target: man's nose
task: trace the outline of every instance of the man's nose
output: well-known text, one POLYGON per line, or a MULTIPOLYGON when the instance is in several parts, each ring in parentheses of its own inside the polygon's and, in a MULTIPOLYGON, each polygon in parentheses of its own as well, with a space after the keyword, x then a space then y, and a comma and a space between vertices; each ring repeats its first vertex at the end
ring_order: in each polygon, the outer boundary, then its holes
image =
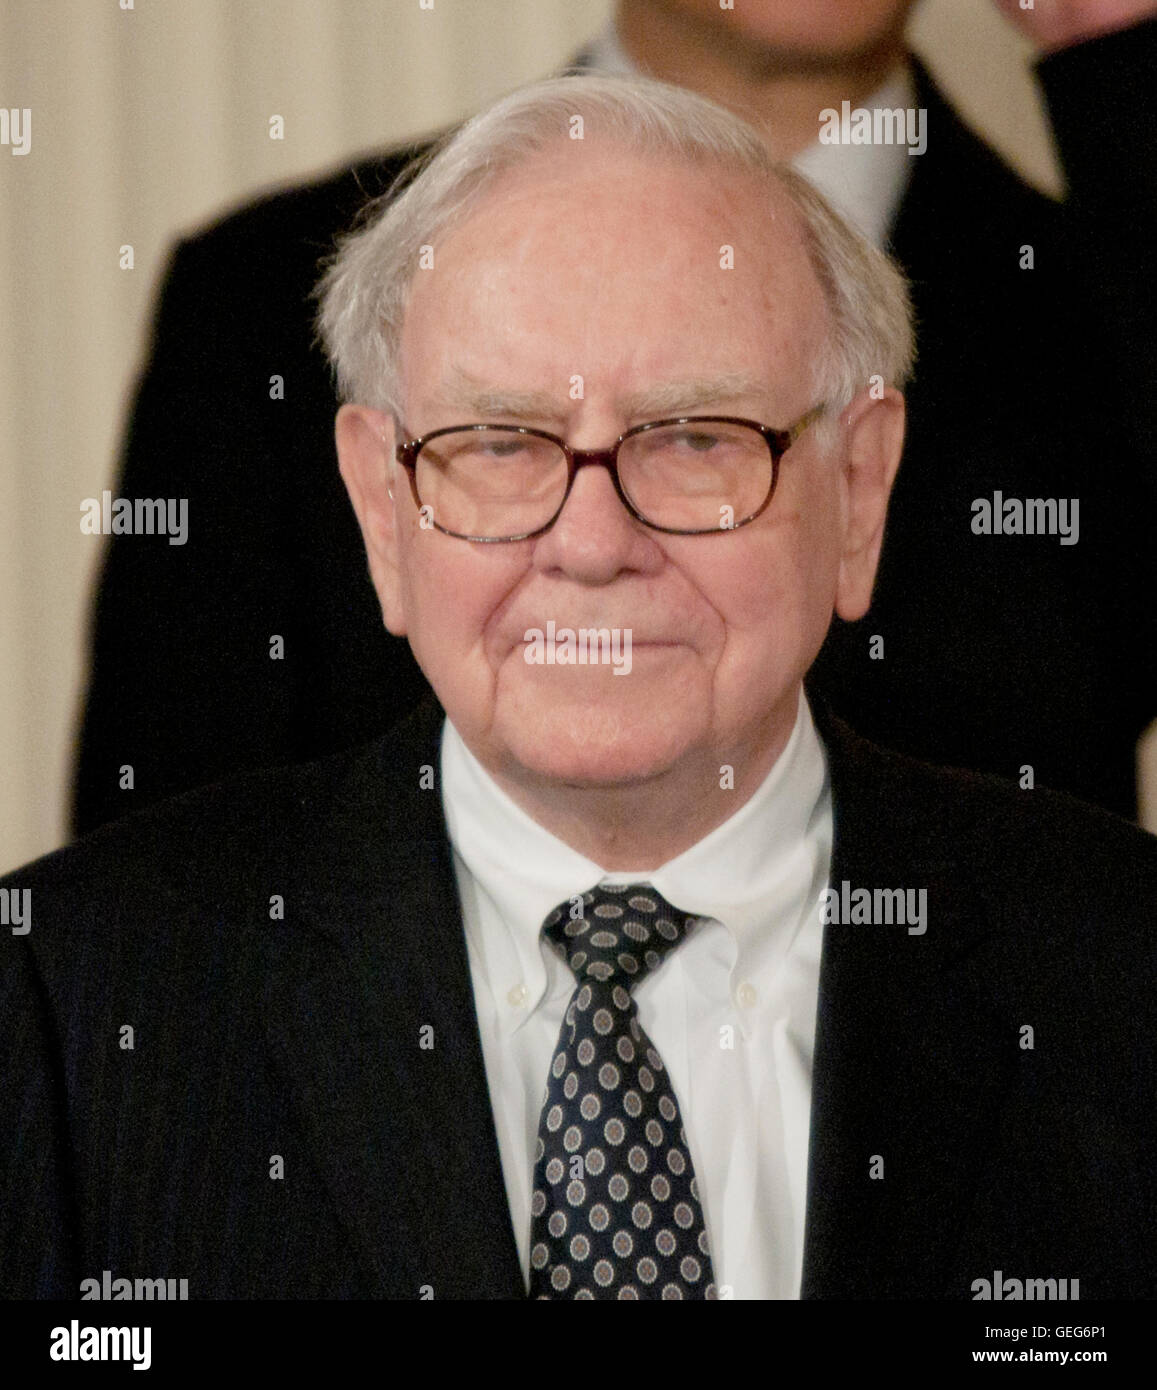
POLYGON ((538 561, 566 570, 588 582, 605 582, 623 568, 645 565, 656 548, 652 533, 632 516, 618 494, 611 469, 593 460, 578 468, 571 491, 554 525, 539 542, 538 561))

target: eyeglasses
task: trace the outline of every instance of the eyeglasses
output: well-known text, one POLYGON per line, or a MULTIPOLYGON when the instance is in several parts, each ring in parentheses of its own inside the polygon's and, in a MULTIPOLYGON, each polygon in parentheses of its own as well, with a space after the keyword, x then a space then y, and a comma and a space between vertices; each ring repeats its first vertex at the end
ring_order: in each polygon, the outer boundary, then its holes
POLYGON ((670 534, 697 535, 737 529, 756 519, 772 500, 783 455, 824 410, 822 403, 811 409, 793 425, 780 431, 746 419, 718 416, 690 416, 644 423, 626 432, 607 450, 575 450, 556 435, 530 427, 476 424, 443 428, 398 444, 395 458, 408 472, 415 505, 428 511, 431 526, 447 535, 479 543, 527 540, 545 533, 560 516, 580 468, 593 464, 609 469, 618 496, 631 515, 649 528, 670 534))

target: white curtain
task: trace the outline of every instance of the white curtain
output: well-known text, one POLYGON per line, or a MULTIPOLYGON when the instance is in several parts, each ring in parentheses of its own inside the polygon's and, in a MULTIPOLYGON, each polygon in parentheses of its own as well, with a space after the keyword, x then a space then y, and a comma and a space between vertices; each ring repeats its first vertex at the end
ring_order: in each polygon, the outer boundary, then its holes
MULTIPOLYGON (((110 485, 129 391, 140 365, 144 330, 168 246, 175 236, 261 189, 317 172, 353 154, 442 127, 512 87, 554 71, 606 22, 611 0, 311 0, 0 0, 0 106, 32 111, 29 154, 0 145, 0 872, 62 844, 85 651, 85 623, 102 539, 80 534, 80 503, 110 485), (273 115, 284 119, 284 140, 268 138, 273 115), (133 269, 120 269, 121 247, 133 247, 133 269)), ((1041 186, 1056 187, 1047 137, 1021 47, 987 0, 929 0, 913 25, 913 40, 966 113, 1041 186)))

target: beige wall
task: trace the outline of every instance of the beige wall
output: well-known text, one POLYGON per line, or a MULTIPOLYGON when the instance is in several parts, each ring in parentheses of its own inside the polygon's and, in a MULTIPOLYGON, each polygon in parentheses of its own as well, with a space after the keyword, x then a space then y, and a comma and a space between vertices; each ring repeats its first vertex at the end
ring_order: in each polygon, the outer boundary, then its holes
MULTIPOLYGON (((361 150, 443 126, 511 87, 554 70, 601 24, 610 0, 436 0, 433 11, 404 0, 133 0, 24 0, 0 0, 0 106, 32 108, 32 153, 18 158, 0 147, 0 871, 62 843, 69 771, 84 658, 84 623, 101 541, 79 534, 79 502, 111 484, 128 389, 140 364, 143 329, 171 238, 259 188, 295 179, 361 150), (270 141, 267 121, 274 112, 285 118, 285 140, 270 141), (133 245, 135 268, 118 269, 118 249, 133 245)), ((1020 46, 986 0, 929 0, 914 24, 913 39, 958 102, 1038 183, 1055 186, 1046 135, 1020 46)))

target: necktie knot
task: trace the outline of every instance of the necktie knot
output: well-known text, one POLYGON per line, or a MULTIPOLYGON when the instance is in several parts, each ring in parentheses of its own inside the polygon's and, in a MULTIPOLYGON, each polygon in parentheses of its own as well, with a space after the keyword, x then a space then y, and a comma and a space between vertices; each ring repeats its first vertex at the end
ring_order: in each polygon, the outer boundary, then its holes
POLYGON ((698 918, 675 908, 648 884, 601 885, 554 909, 543 924, 544 936, 569 965, 578 980, 619 983, 630 990, 651 971, 657 968, 671 951, 682 942, 698 918))

